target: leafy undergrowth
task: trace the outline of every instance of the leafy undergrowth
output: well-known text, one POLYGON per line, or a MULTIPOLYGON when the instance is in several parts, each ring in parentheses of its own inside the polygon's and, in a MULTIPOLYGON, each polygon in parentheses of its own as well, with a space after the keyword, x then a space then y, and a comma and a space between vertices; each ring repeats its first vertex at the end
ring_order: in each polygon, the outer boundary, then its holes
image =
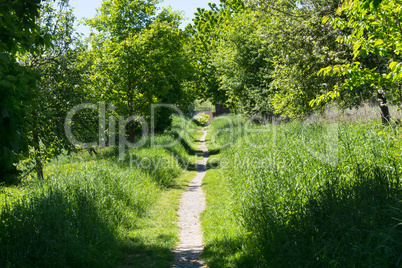
POLYGON ((168 267, 173 257, 171 250, 178 242, 178 230, 176 225, 180 194, 184 191, 189 182, 196 173, 187 168, 197 159, 183 146, 183 142, 190 148, 194 147, 201 134, 194 124, 185 120, 187 130, 177 135, 172 134, 177 128, 166 134, 155 137, 154 141, 139 149, 129 149, 123 162, 114 149, 100 150, 96 156, 83 153, 67 156, 61 156, 47 165, 45 169, 46 178, 42 181, 31 181, 20 187, 9 188, 5 187, 1 188, 0 227, 0 266, 13 267, 59 267, 63 266, 82 267, 110 267, 118 265, 137 267, 168 267), (165 148, 154 145, 170 144, 178 135, 185 139, 165 148))
POLYGON ((400 128, 384 127, 376 123, 354 123, 293 121, 288 124, 244 127, 243 136, 230 147, 224 149, 215 161, 219 162, 219 169, 209 171, 206 177, 204 188, 207 194, 207 209, 202 218, 206 247, 203 256, 210 267, 353 267, 400 267, 402 263, 402 188, 401 179, 402 169, 400 128), (213 189, 214 184, 219 190, 213 189), (231 212, 224 212, 226 208, 231 212))

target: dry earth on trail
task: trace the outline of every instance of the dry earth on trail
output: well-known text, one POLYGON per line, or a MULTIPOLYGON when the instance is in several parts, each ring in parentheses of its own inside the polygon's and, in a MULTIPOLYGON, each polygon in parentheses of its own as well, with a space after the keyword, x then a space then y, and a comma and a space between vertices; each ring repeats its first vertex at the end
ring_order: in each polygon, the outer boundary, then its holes
POLYGON ((198 162, 198 173, 188 187, 186 191, 181 198, 180 207, 178 211, 179 217, 178 225, 180 228, 180 244, 174 249, 175 257, 172 267, 208 267, 200 260, 199 255, 204 248, 202 241, 202 237, 201 226, 199 218, 206 205, 205 196, 201 189, 202 181, 206 173, 206 165, 208 158, 208 151, 205 145, 205 139, 207 131, 203 130, 204 134, 201 139, 201 148, 204 153, 204 157, 202 161, 198 162))

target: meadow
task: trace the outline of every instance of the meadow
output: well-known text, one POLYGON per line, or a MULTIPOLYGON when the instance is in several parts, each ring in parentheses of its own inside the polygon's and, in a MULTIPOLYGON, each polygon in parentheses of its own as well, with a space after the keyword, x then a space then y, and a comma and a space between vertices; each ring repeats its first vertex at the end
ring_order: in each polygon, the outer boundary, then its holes
MULTIPOLYGON (((207 208, 201 216, 205 247, 202 256, 210 267, 344 267, 397 267, 402 265, 402 200, 401 181, 402 163, 401 154, 402 128, 398 125, 385 126, 362 110, 339 114, 335 109, 326 114, 289 122, 252 120, 232 115, 216 117, 208 128, 207 145, 211 154, 203 184, 207 199, 207 208)), ((195 163, 199 159, 197 145, 202 132, 195 123, 187 120, 184 129, 180 123, 176 116, 171 131, 150 138, 144 147, 127 151, 124 161, 120 160, 114 148, 99 150, 96 156, 84 151, 52 159, 45 167, 46 178, 42 181, 26 179, 18 186, 0 188, 0 266, 11 267, 85 266, 108 267, 169 267, 173 257, 172 250, 178 241, 177 212, 180 196, 196 173, 195 163), (182 137, 181 142, 168 147, 177 137, 182 137)))
POLYGON ((45 168, 45 178, 42 182, 35 179, 27 179, 18 186, 0 188, 0 266, 11 267, 108 267, 122 265, 142 266, 145 262, 148 267, 168 267, 173 257, 171 250, 178 242, 177 211, 181 194, 195 174, 193 167, 198 158, 192 154, 197 151, 197 142, 201 136, 199 128, 188 119, 183 130, 179 117, 175 117, 171 131, 163 135, 156 136, 141 148, 128 150, 124 160, 119 159, 116 149, 111 148, 99 150, 96 156, 83 151, 67 155, 62 155, 48 163, 45 168), (174 142, 179 135, 183 139, 169 147, 162 147, 174 142))
POLYGON ((259 125, 243 122, 234 116, 226 116, 215 119, 210 127, 212 133, 221 133, 208 138, 210 147, 216 150, 215 156, 211 157, 210 170, 204 181, 208 209, 201 215, 206 247, 203 256, 210 267, 400 267, 402 263, 402 189, 401 181, 402 167, 402 130, 400 125, 382 126, 380 122, 363 116, 354 111, 340 116, 319 116, 283 123, 272 121, 268 124, 259 125), (232 125, 237 127, 230 131, 232 125))

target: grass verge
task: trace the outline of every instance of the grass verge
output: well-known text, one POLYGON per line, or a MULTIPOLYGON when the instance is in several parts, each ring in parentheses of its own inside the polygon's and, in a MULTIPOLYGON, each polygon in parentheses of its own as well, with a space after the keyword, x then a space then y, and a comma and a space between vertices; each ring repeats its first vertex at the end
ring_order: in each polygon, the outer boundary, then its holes
POLYGON ((171 133, 155 137, 155 143, 136 150, 129 150, 124 161, 120 160, 114 149, 100 150, 96 156, 84 153, 70 156, 61 156, 47 165, 45 169, 46 178, 42 181, 32 181, 15 188, 2 187, 0 195, 3 200, 0 204, 0 267, 59 267, 63 266, 96 267, 115 267, 116 265, 138 267, 168 267, 173 257, 171 250, 178 243, 177 215, 176 210, 179 204, 179 197, 195 174, 185 163, 196 162, 196 157, 192 156, 184 144, 191 148, 196 146, 197 139, 203 134, 187 119, 184 133, 190 133, 172 146, 158 146, 169 144, 176 137, 171 133))
POLYGON ((155 205, 148 211, 147 215, 138 222, 136 229, 131 231, 127 236, 126 247, 125 251, 128 257, 120 263, 119 267, 148 267, 152 268, 165 267, 169 267, 174 256, 171 250, 179 242, 177 222, 177 211, 179 207, 181 194, 186 190, 189 183, 196 175, 196 171, 187 171, 180 176, 176 181, 175 186, 167 189, 161 193, 161 195, 155 205))
POLYGON ((402 140, 401 129, 393 126, 385 127, 375 122, 316 122, 295 120, 289 123, 278 125, 254 126, 242 129, 242 137, 221 152, 215 161, 219 161, 219 169, 209 171, 205 179, 208 207, 202 219, 206 248, 203 256, 210 267, 361 267, 399 267, 402 263, 402 205, 402 169, 401 148, 402 140))
POLYGON ((242 244, 246 236, 246 232, 236 220, 236 216, 233 212, 231 194, 229 183, 218 169, 209 170, 204 178, 202 187, 206 195, 206 202, 207 206, 206 210, 202 213, 201 218, 204 244, 206 245, 201 256, 203 260, 207 263, 210 268, 219 267, 240 267, 242 262, 247 262, 248 255, 242 252, 242 244))

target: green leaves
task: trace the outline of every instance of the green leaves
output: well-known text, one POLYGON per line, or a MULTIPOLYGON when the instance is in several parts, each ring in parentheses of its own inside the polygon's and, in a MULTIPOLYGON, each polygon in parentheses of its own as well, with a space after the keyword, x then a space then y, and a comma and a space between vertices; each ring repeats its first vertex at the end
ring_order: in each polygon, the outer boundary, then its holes
POLYGON ((347 55, 353 52, 343 44, 339 45, 336 41, 337 33, 328 25, 338 22, 333 18, 337 9, 337 1, 321 1, 309 0, 301 3, 294 1, 279 1, 268 6, 267 26, 265 30, 264 36, 273 56, 273 69, 270 74, 272 79, 270 86, 274 92, 272 100, 276 113, 291 117, 298 117, 324 106, 318 101, 314 107, 310 105, 312 100, 342 80, 341 75, 329 79, 321 74, 327 74, 334 71, 329 68, 318 72, 329 65, 336 65, 347 62, 347 55))
POLYGON ((25 119, 26 113, 26 107, 29 103, 30 92, 30 88, 33 84, 35 75, 30 69, 22 67, 17 61, 20 56, 27 52, 34 53, 39 51, 47 44, 44 39, 40 34, 39 26, 36 23, 38 12, 41 0, 37 0, 27 1, 15 0, 0 4, 0 23, 1 27, 0 36, 0 134, 0 182, 9 181, 10 176, 17 172, 14 165, 18 160, 18 155, 27 151, 27 127, 25 119))
POLYGON ((389 74, 388 74, 387 78, 390 79, 392 78, 392 81, 401 81, 402 79, 402 63, 400 62, 391 62, 389 66, 392 72, 389 74))
POLYGON ((251 115, 272 115, 273 109, 270 102, 271 94, 268 84, 270 80, 269 72, 272 56, 269 49, 264 47, 264 41, 261 37, 261 33, 264 29, 265 24, 261 22, 256 23, 253 12, 244 11, 231 18, 227 18, 224 24, 221 24, 217 31, 220 34, 215 47, 211 52, 211 64, 215 69, 215 73, 218 84, 218 92, 225 93, 226 102, 233 107, 238 107, 243 113, 251 115))
MULTIPOLYGON (((149 119, 151 111, 150 104, 159 103, 179 104, 180 99, 186 99, 183 83, 191 74, 191 68, 185 49, 189 39, 179 28, 181 17, 180 13, 175 12, 168 8, 163 9, 156 17, 156 1, 128 0, 120 0, 118 1, 105 1, 100 9, 98 16, 87 22, 90 26, 100 31, 99 35, 94 35, 91 40, 92 48, 91 55, 93 61, 91 76, 94 93, 104 101, 115 103, 117 113, 124 116, 139 115, 149 119)), ((163 114, 165 122, 169 123, 171 111, 163 114)))
POLYGON ((144 27, 148 27, 152 22, 157 10, 156 5, 161 1, 157 0, 105 0, 99 10, 99 14, 94 18, 86 21, 87 24, 101 33, 106 34, 111 38, 117 41, 121 41, 128 37, 131 34, 139 33, 144 27))
POLYGON ((2 3, 0 6, 1 21, 2 29, 0 36, 1 43, 0 47, 0 51, 6 51, 14 54, 18 52, 34 51, 40 48, 36 46, 31 46, 34 44, 39 44, 43 42, 42 38, 38 34, 38 27, 35 22, 36 17, 38 17, 38 11, 41 0, 26 1, 16 0, 14 1, 10 1, 6 4, 2 3))
MULTIPOLYGON (((231 1, 221 1, 219 8, 214 4, 210 4, 210 10, 198 8, 195 16, 193 28, 194 33, 191 48, 194 54, 193 59, 193 64, 197 69, 197 80, 194 84, 197 89, 197 95, 206 98, 212 98, 215 103, 225 103, 230 97, 219 84, 219 75, 214 61, 221 61, 214 55, 217 49, 220 45, 220 42, 226 40, 228 32, 232 31, 236 26, 230 24, 237 16, 241 17, 245 9, 244 5, 242 1, 233 0, 231 1)), ((235 68, 235 66, 227 66, 230 68, 235 68)))
MULTIPOLYGON (((374 0, 357 0, 353 1, 345 1, 338 10, 339 17, 332 18, 331 23, 334 29, 338 29, 342 31, 348 29, 349 35, 342 34, 338 37, 338 41, 353 47, 354 65, 344 65, 332 68, 333 71, 337 68, 342 71, 332 72, 330 67, 321 70, 320 74, 331 76, 338 74, 343 75, 347 78, 340 88, 347 89, 357 93, 360 87, 366 87, 365 92, 366 98, 370 98, 374 95, 375 91, 371 86, 375 84, 384 88, 387 92, 387 98, 396 104, 402 103, 400 96, 400 90, 397 84, 402 80, 402 68, 400 64, 402 60, 400 54, 402 47, 401 43, 402 37, 400 30, 401 25, 399 19, 400 15, 400 11, 402 7, 400 1, 392 0, 388 1, 374 0), (367 62, 371 65, 377 68, 367 68, 367 62), (363 64, 357 61, 363 59, 363 64)), ((341 96, 345 94, 341 89, 341 96)))
POLYGON ((5 88, 10 88, 12 85, 9 81, 5 80, 1 80, 0 83, 0 87, 5 88))

